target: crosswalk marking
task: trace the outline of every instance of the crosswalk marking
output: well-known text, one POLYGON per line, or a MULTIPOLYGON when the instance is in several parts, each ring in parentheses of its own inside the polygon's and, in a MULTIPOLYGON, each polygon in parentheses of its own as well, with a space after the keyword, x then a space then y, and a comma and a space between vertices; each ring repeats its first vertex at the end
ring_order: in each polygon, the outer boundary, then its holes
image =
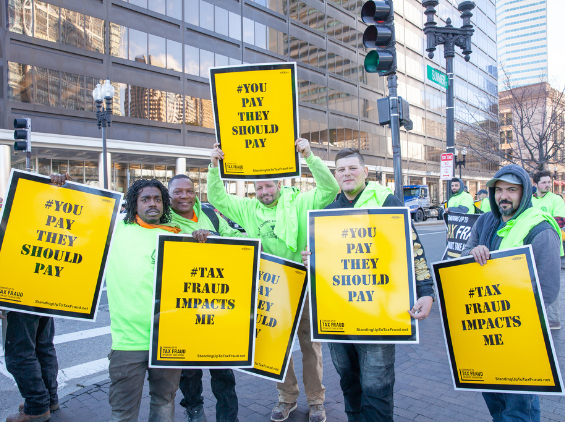
POLYGON ((106 326, 97 328, 70 333, 54 336, 54 344, 59 344, 79 340, 95 337, 103 335, 110 334, 110 326, 106 326))

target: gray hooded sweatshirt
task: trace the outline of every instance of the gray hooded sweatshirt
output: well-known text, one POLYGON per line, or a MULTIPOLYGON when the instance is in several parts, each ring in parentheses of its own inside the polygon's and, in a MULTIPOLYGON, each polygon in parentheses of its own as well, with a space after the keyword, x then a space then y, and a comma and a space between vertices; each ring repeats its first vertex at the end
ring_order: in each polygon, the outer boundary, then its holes
MULTIPOLYGON (((552 304, 558 297, 560 286, 560 244, 561 240, 555 229, 548 223, 544 221, 533 228, 525 238, 523 244, 532 246, 533 253, 543 297, 546 305, 552 304)), ((495 233, 506 224, 502 222, 498 205, 495 199, 495 188, 488 188, 491 211, 481 215, 473 227, 469 238, 461 256, 468 256, 473 248, 479 245, 484 245, 491 251, 499 250, 502 239, 495 233)), ((512 218, 514 219, 527 209, 532 207, 532 187, 529 175, 524 169, 517 165, 512 164, 503 167, 496 173, 494 178, 498 178, 505 174, 512 174, 518 177, 522 182, 523 192, 519 208, 512 218)))

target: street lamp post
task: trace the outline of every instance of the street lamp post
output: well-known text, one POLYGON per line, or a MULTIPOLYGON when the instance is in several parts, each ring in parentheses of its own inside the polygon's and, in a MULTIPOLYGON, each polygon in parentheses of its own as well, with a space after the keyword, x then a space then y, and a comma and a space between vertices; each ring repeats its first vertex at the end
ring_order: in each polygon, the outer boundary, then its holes
POLYGON ((464 168, 466 165, 466 161, 467 149, 464 147, 461 152, 461 154, 463 158, 462 160, 458 160, 457 158, 459 154, 459 150, 455 150, 455 166, 459 168, 459 178, 462 179, 462 167, 464 168))
POLYGON ((100 130, 102 128, 103 150, 103 177, 104 189, 108 189, 108 177, 106 139, 106 127, 110 127, 111 123, 112 109, 112 103, 115 90, 108 79, 106 79, 104 85, 98 84, 92 92, 93 98, 96 104, 96 109, 97 124, 100 130), (103 104, 103 99, 105 103, 105 108, 103 104))
MULTIPOLYGON (((434 58, 434 52, 438 45, 444 45, 444 56, 446 60, 446 69, 448 80, 446 107, 446 123, 447 153, 453 153, 455 146, 454 109, 454 91, 453 68, 453 60, 455 56, 455 46, 461 48, 466 62, 469 62, 472 51, 471 38, 474 32, 473 26, 470 22, 472 15, 471 11, 475 6, 474 1, 462 1, 458 7, 464 25, 460 28, 456 28, 451 25, 451 18, 447 19, 445 27, 438 27, 434 19, 436 12, 435 7, 439 4, 439 0, 426 0, 422 2, 422 6, 426 8, 425 12, 427 19, 423 30, 427 37, 427 46, 426 50, 430 59, 434 58)), ((451 195, 451 181, 447 181, 447 196, 448 202, 451 195)))

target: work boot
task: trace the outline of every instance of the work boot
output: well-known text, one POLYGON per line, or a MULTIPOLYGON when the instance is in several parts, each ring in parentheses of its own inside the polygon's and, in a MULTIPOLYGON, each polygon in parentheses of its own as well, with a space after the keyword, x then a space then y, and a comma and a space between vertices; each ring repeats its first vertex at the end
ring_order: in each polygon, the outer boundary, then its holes
POLYGON ((200 407, 200 408, 193 410, 186 409, 185 412, 186 413, 188 422, 207 422, 207 420, 203 407, 200 407))
POLYGON ((271 420, 277 422, 285 421, 289 416, 289 414, 297 408, 297 402, 290 403, 280 402, 273 408, 271 416, 271 420))
POLYGON ((27 415, 22 411, 16 414, 11 415, 6 418, 6 422, 25 422, 29 421, 36 422, 45 422, 50 420, 50 412, 49 409, 46 413, 39 415, 27 415))
MULTIPOLYGON (((57 403, 58 404, 53 404, 49 406, 50 413, 51 412, 53 412, 59 409, 59 404, 57 403)), ((21 403, 19 406, 19 412, 23 412, 24 408, 24 403, 21 403)))
POLYGON ((326 420, 326 413, 323 404, 319 404, 315 405, 311 405, 309 411, 309 422, 325 422, 326 420))

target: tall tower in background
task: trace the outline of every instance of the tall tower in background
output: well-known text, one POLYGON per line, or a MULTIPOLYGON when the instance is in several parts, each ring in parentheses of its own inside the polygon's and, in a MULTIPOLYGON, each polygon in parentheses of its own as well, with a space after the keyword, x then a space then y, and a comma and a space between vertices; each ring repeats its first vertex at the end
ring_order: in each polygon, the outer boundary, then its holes
POLYGON ((497 43, 499 67, 499 92, 508 89, 507 82, 513 87, 548 81, 548 3, 557 2, 562 0, 523 0, 519 1, 507 0, 497 0, 497 43))

